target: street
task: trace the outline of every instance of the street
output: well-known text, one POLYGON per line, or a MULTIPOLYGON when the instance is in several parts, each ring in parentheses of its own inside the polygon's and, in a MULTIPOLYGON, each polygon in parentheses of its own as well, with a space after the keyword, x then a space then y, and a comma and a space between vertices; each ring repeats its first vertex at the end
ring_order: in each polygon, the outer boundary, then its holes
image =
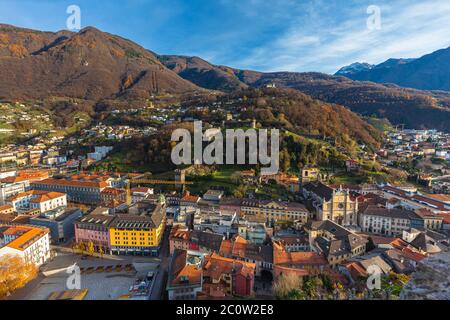
POLYGON ((152 289, 150 300, 160 300, 164 299, 167 279, 168 269, 170 260, 169 249, 169 239, 170 227, 166 227, 163 237, 161 245, 160 258, 161 262, 156 276, 154 280, 153 291, 152 289))

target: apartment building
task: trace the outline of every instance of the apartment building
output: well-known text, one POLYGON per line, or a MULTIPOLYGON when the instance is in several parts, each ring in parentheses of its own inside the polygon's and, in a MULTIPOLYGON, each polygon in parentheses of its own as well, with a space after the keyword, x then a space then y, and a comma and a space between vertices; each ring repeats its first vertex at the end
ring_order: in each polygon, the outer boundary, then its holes
POLYGON ((123 189, 113 188, 107 187, 101 191, 101 202, 104 204, 111 204, 115 202, 118 203, 125 203, 126 201, 126 191, 123 189))
POLYGON ((67 206, 67 195, 63 193, 57 192, 53 192, 41 190, 30 190, 15 195, 7 199, 6 203, 10 205, 14 208, 14 211, 18 211, 39 210, 41 213, 55 209, 59 207, 63 207, 67 206))
POLYGON ((30 218, 30 224, 32 225, 44 227, 50 229, 50 235, 52 243, 62 243, 66 242, 70 240, 74 237, 75 232, 74 226, 74 222, 78 219, 83 215, 82 211, 78 208, 72 208, 60 207, 53 210, 47 211, 43 213, 39 216, 30 218))
POLYGON ((226 258, 216 254, 213 254, 205 256, 202 268, 203 272, 203 294, 208 295, 211 289, 214 287, 214 291, 222 293, 222 297, 241 296, 249 296, 253 294, 254 290, 255 264, 228 258, 226 258))
POLYGON ((81 203, 86 204, 99 204, 101 201, 101 192, 106 188, 110 186, 104 181, 87 181, 81 180, 59 179, 45 179, 45 180, 33 182, 32 184, 32 188, 38 190, 42 190, 58 192, 67 194, 67 200, 71 202, 81 203))
POLYGON ((113 254, 136 254, 157 256, 159 252, 161 240, 163 235, 166 223, 166 209, 165 204, 158 203, 154 208, 151 214, 144 214, 140 215, 132 214, 118 214, 111 224, 109 229, 111 250, 113 254))
POLYGON ((424 221, 421 216, 420 216, 413 211, 404 209, 395 209, 397 208, 390 209, 378 206, 370 205, 360 214, 360 227, 365 232, 391 236, 401 236, 403 232, 408 230, 411 228, 424 228, 424 221))
POLYGON ((3 234, 6 241, 4 241, 4 246, 0 248, 0 257, 8 255, 16 255, 22 258, 27 263, 33 263, 39 266, 45 263, 50 257, 50 243, 49 230, 45 228, 30 227, 17 225, 19 226, 10 226, 3 234))
POLYGON ((184 250, 176 249, 173 253, 169 267, 169 276, 167 286, 168 296, 169 300, 196 300, 197 296, 202 290, 203 278, 203 273, 200 265, 188 263, 187 252, 184 250))
POLYGON ((330 220, 326 220, 322 221, 310 221, 303 227, 308 234, 310 244, 314 251, 322 252, 326 257, 330 265, 334 266, 350 258, 362 255, 365 253, 367 240, 348 229, 330 220))
POLYGON ((110 238, 109 228, 111 224, 115 218, 115 216, 98 214, 90 214, 80 218, 74 223, 75 231, 75 240, 78 244, 81 242, 85 244, 92 242, 96 251, 98 251, 101 247, 104 252, 110 252, 110 238))
POLYGON ((245 199, 241 201, 241 207, 240 211, 243 216, 252 215, 258 216, 264 218, 269 221, 286 221, 306 223, 309 215, 309 213, 305 206, 299 203, 293 202, 286 202, 266 200, 261 200, 245 199))
POLYGON ((7 199, 17 194, 21 193, 25 191, 25 185, 22 183, 9 183, 1 182, 0 185, 0 205, 5 205, 6 203, 6 199, 7 199))

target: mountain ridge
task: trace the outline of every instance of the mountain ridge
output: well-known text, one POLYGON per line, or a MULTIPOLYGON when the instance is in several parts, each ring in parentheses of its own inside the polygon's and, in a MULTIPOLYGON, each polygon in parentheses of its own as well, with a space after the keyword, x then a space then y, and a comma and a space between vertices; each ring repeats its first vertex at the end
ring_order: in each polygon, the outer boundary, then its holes
POLYGON ((76 33, 64 32, 41 32, 3 26, 0 30, 0 67, 3 71, 0 75, 0 98, 7 99, 16 98, 41 99, 48 95, 95 100, 125 96, 148 98, 152 93, 159 92, 181 93, 189 91, 203 90, 187 81, 162 65, 154 54, 129 40, 101 31, 93 27, 87 27, 76 33))
POLYGON ((94 105, 108 101, 128 101, 145 100, 157 95, 192 95, 193 93, 210 94, 214 91, 229 92, 244 90, 249 87, 274 86, 299 90, 315 99, 330 103, 342 105, 364 116, 376 116, 389 119, 394 124, 401 123, 414 128, 432 128, 447 130, 450 119, 450 92, 425 91, 403 88, 389 84, 356 81, 340 76, 335 76, 317 73, 275 72, 267 73, 212 64, 199 57, 168 55, 159 55, 127 39, 101 31, 93 27, 87 27, 76 33, 66 31, 50 32, 38 31, 0 24, 0 99, 9 100, 44 99, 48 97, 63 97, 85 100, 94 105))
POLYGON ((450 91, 450 47, 441 49, 425 55, 419 58, 409 59, 390 59, 369 69, 363 69, 356 72, 341 72, 344 67, 335 74, 349 77, 353 80, 366 81, 371 81, 379 83, 392 83, 403 87, 407 87, 424 90, 441 90, 450 91))

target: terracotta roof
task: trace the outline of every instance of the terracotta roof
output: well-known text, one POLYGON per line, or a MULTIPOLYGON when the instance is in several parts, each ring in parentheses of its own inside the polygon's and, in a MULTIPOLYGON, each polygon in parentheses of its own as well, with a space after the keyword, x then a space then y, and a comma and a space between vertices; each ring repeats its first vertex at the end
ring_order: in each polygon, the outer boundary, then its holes
POLYGON ((0 180, 0 182, 5 183, 14 183, 27 181, 28 179, 26 178, 14 176, 10 177, 7 177, 0 180))
POLYGON ((227 287, 225 284, 221 283, 204 283, 202 287, 202 292, 198 293, 197 298, 197 300, 221 300, 226 298, 226 295, 227 287))
POLYGON ((11 227, 7 229, 7 230, 3 232, 3 234, 10 235, 19 236, 31 230, 30 229, 29 227, 18 226, 14 226, 16 227, 11 227))
POLYGON ((135 193, 133 192, 140 193, 146 193, 152 190, 151 188, 141 187, 133 187, 135 188, 131 188, 131 193, 135 193))
POLYGON ((189 240, 190 238, 191 231, 183 229, 180 229, 179 226, 176 226, 172 228, 169 236, 169 240, 170 239, 189 240))
POLYGON ((204 276, 212 278, 214 280, 219 280, 223 274, 240 274, 246 277, 253 277, 255 272, 256 265, 252 263, 245 262, 233 259, 223 257, 213 253, 212 255, 205 256, 205 260, 203 267, 204 276))
POLYGON ((117 195, 125 193, 125 190, 116 188, 112 188, 108 187, 108 188, 103 189, 101 193, 104 194, 113 194, 117 195))
POLYGON ((359 262, 350 262, 344 265, 350 273, 353 279, 355 280, 360 277, 366 277, 367 275, 365 268, 363 268, 359 262))
MULTIPOLYGON (((50 231, 39 228, 28 228, 28 231, 14 240, 7 244, 6 246, 17 250, 23 251, 33 244, 38 240, 44 236, 49 233, 49 232, 50 231)), ((16 227, 11 227, 14 228, 18 228, 16 227)))
POLYGON ((41 181, 35 182, 33 182, 33 185, 55 185, 70 186, 79 187, 96 188, 100 188, 102 189, 108 187, 107 183, 103 181, 98 182, 96 181, 84 181, 76 180, 58 179, 54 179, 50 178, 41 181))
POLYGON ((442 218, 443 216, 443 223, 446 224, 450 224, 450 213, 441 213, 439 214, 442 218))
POLYGON ((426 258, 427 256, 423 254, 413 250, 409 248, 404 248, 401 250, 404 256, 408 258, 417 262, 418 262, 426 258))
POLYGON ((310 265, 327 265, 328 261, 323 254, 315 252, 289 252, 285 251, 284 245, 276 241, 275 241, 273 246, 274 250, 273 259, 274 264, 280 265, 293 266, 297 265, 301 266, 310 265))
POLYGON ((8 198, 7 201, 13 201, 29 196, 37 196, 30 200, 30 202, 38 203, 44 201, 46 201, 57 198, 62 197, 65 195, 64 193, 47 191, 45 190, 30 190, 28 191, 22 192, 8 198))
POLYGON ((238 257, 245 257, 246 255, 246 251, 247 241, 243 238, 239 236, 236 236, 234 240, 230 239, 223 240, 221 245, 220 248, 220 253, 221 255, 238 257))
POLYGON ((30 181, 32 181, 41 180, 49 177, 49 172, 47 171, 40 171, 42 170, 36 171, 31 171, 25 170, 23 171, 19 171, 18 174, 19 177, 24 178, 30 181))
POLYGON ((42 194, 30 200, 31 203, 39 203, 62 197, 66 196, 65 195, 64 193, 56 192, 48 192, 44 194, 42 194))
POLYGON ((195 265, 185 265, 178 273, 175 278, 171 281, 171 285, 175 286, 178 285, 189 285, 200 284, 202 280, 202 270, 200 269, 195 265))
POLYGON ((421 217, 424 218, 430 218, 443 219, 443 217, 437 214, 434 214, 431 210, 424 208, 419 208, 421 209, 416 209, 415 212, 417 214, 421 217))
POLYGON ((390 198, 387 202, 387 203, 392 204, 396 204, 401 202, 399 199, 395 198, 390 198))
POLYGON ((425 195, 427 198, 431 198, 435 200, 450 204, 450 195, 446 194, 427 194, 425 195))
MULTIPOLYGON (((375 245, 386 244, 392 245, 394 247, 406 247, 407 245, 407 243, 401 239, 400 238, 392 237, 386 237, 374 235, 370 235, 370 237, 375 245)), ((369 236, 366 237, 369 238, 369 236)))
POLYGON ((5 205, 0 206, 0 213, 4 211, 8 211, 14 208, 10 205, 8 204, 7 204, 5 205))
POLYGON ((200 199, 200 197, 192 195, 187 194, 180 200, 184 202, 188 202, 197 203, 200 199))

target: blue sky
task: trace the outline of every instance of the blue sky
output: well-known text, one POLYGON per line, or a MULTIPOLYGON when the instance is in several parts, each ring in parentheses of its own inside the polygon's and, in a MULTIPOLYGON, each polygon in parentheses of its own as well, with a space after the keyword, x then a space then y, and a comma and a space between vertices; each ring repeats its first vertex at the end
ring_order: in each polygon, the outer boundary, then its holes
POLYGON ((41 30, 57 31, 66 28, 67 6, 74 4, 81 8, 81 27, 94 26, 104 31, 120 35, 160 54, 196 55, 215 63, 246 69, 265 71, 315 71, 333 73, 343 66, 356 61, 374 63, 380 63, 389 58, 416 57, 450 46, 450 0, 238 0, 135 0, 123 1, 107 0, 0 0, 0 22, 41 30), (366 12, 370 5, 379 6, 381 16, 381 30, 368 30, 366 22, 370 15, 366 12))

